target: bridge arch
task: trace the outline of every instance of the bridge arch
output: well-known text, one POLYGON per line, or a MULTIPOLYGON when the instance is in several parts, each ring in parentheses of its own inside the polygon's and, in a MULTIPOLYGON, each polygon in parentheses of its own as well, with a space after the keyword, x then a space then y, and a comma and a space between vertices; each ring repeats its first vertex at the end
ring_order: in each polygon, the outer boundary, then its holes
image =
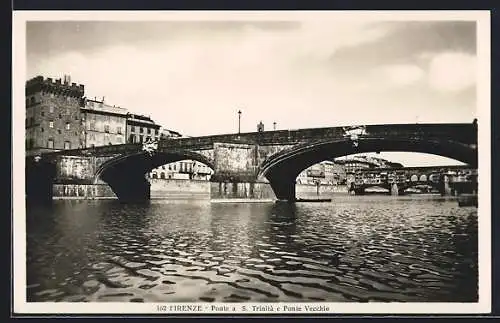
POLYGON ((325 160, 360 153, 388 151, 397 151, 427 153, 455 159, 473 167, 477 167, 477 145, 471 145, 448 139, 417 137, 399 137, 368 136, 358 138, 355 142, 348 138, 329 139, 298 145, 273 155, 264 161, 260 167, 258 177, 268 179, 278 199, 295 199, 295 180, 299 173, 311 166, 325 160))
POLYGON ((99 166, 94 175, 94 184, 101 180, 108 184, 120 200, 133 201, 141 201, 148 200, 150 195, 149 184, 145 176, 146 173, 160 166, 177 161, 188 160, 194 160, 202 163, 213 169, 214 165, 213 161, 204 155, 196 152, 185 150, 159 150, 151 154, 144 151, 127 154, 122 155, 109 160, 99 166))

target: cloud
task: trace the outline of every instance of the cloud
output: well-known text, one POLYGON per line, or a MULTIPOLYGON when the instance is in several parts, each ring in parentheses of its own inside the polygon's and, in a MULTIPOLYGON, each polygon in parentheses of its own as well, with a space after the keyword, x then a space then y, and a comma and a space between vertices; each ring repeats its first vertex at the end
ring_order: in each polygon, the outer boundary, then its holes
MULTIPOLYGON (((287 129, 365 123, 384 123, 413 122, 417 114, 421 119, 435 120, 437 115, 459 119, 468 113, 467 108, 450 116, 443 102, 432 101, 432 97, 418 91, 409 99, 409 92, 401 91, 419 83, 426 76, 422 68, 415 64, 393 61, 381 66, 369 66, 361 72, 351 72, 351 65, 342 66, 342 62, 332 63, 331 56, 342 48, 380 41, 388 31, 378 25, 357 21, 304 21, 298 28, 259 28, 250 24, 238 29, 224 28, 201 30, 194 28, 178 29, 175 37, 164 37, 158 32, 156 41, 114 41, 113 32, 105 32, 108 43, 104 46, 83 50, 79 47, 42 56, 38 53, 30 58, 29 78, 38 75, 57 77, 70 73, 73 81, 85 84, 87 96, 106 97, 106 102, 126 108, 133 112, 149 115, 165 127, 190 135, 202 135, 237 131, 237 110, 242 109, 242 131, 255 131, 257 123, 262 120, 268 130, 276 120, 279 129, 287 129), (402 105, 406 109, 402 115, 402 105)), ((67 37, 80 37, 73 33, 67 37)))
POLYGON ((425 75, 425 71, 418 66, 410 64, 401 64, 399 65, 392 65, 384 66, 380 68, 376 69, 377 74, 380 78, 380 82, 385 83, 390 86, 396 87, 403 86, 407 86, 415 83, 422 79, 425 75))
POLYGON ((429 67, 429 85, 434 89, 441 92, 456 92, 464 90, 476 84, 476 78, 477 60, 475 56, 468 54, 457 52, 445 52, 443 53, 437 54, 431 59, 429 67))
POLYGON ((66 73, 71 74, 73 81, 86 84, 86 93, 90 96, 105 96, 109 103, 119 105, 134 111, 153 115, 158 121, 170 127, 181 126, 182 130, 195 133, 207 126, 213 127, 208 132, 233 130, 233 110, 242 107, 246 109, 244 122, 249 122, 246 128, 254 130, 253 124, 266 117, 294 127, 299 127, 298 120, 288 119, 290 111, 304 111, 304 107, 313 107, 319 98, 323 98, 321 105, 341 101, 346 88, 335 75, 329 72, 323 63, 339 47, 375 40, 383 35, 382 30, 366 29, 366 23, 356 22, 306 21, 297 29, 268 30, 249 25, 235 33, 232 29, 225 33, 219 30, 215 33, 192 34, 192 28, 178 33, 186 33, 186 37, 160 39, 156 42, 124 44, 120 42, 83 54, 79 51, 67 51, 45 58, 32 69, 32 76, 39 74, 56 77, 66 73), (220 130, 202 120, 193 120, 193 116, 206 109, 212 111, 222 126, 220 130))

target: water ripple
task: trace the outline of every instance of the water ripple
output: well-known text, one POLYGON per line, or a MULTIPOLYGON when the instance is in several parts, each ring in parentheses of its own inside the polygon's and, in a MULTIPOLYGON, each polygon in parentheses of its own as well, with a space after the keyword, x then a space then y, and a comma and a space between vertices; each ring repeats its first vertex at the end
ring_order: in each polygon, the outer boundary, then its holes
POLYGON ((28 266, 27 296, 30 301, 104 302, 126 301, 135 302, 319 302, 374 302, 404 301, 409 302, 477 302, 477 209, 457 208, 456 202, 433 198, 391 198, 383 196, 334 196, 332 203, 290 204, 285 203, 220 205, 194 201, 174 203, 157 200, 146 206, 121 205, 113 201, 57 201, 51 209, 31 209, 27 220, 28 266), (40 218, 44 221, 51 225, 40 225, 40 218))

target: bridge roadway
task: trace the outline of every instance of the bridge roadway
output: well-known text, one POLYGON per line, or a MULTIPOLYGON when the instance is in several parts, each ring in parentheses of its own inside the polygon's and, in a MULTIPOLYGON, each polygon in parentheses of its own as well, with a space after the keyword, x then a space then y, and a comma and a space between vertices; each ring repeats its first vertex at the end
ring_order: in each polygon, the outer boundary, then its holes
POLYGON ((120 199, 126 201, 145 200, 149 199, 149 184, 143 176, 146 172, 161 165, 185 159, 197 160, 211 167, 215 171, 212 177, 214 198, 262 198, 266 193, 265 185, 270 186, 272 194, 278 199, 295 200, 295 179, 300 172, 308 167, 324 160, 361 152, 398 151, 421 152, 435 154, 459 160, 473 167, 477 167, 477 124, 402 124, 335 127, 257 132, 160 140, 152 153, 146 152, 141 144, 129 144, 59 151, 41 154, 36 160, 32 156, 27 159, 27 178, 29 183, 44 180, 42 176, 35 180, 28 180, 36 173, 35 169, 42 170, 41 164, 45 164, 45 171, 55 182, 78 181, 90 184, 103 181, 109 185, 120 199), (69 160, 79 160, 79 173, 68 174, 69 160))

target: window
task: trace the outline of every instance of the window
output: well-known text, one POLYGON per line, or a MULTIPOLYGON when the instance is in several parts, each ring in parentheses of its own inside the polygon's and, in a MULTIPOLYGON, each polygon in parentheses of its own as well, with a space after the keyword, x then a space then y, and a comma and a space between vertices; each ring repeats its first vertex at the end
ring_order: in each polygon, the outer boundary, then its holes
POLYGON ((121 136, 117 136, 116 138, 116 142, 119 144, 122 144, 122 137, 121 136))
POLYGON ((44 111, 41 111, 41 115, 42 117, 46 115, 45 114, 44 111))
POLYGON ((104 131, 107 133, 109 133, 109 125, 104 125, 104 131))
POLYGON ((49 128, 54 128, 54 124, 53 121, 49 121, 49 128))
POLYGON ((66 124, 66 130, 70 130, 70 124, 68 121, 66 124))
POLYGON ((44 128, 43 127, 40 129, 42 133, 43 131, 44 133, 44 128))
POLYGON ((149 127, 147 130, 147 134, 151 134, 151 130, 149 127))
POLYGON ((164 171, 165 169, 165 165, 162 165, 161 167, 164 171))
POLYGON ((168 167, 169 170, 172 170, 172 165, 169 164, 168 167))
POLYGON ((35 97, 31 97, 30 100, 31 105, 35 104, 36 102, 35 101, 35 97))
POLYGON ((52 106, 49 107, 49 112, 52 113, 54 112, 54 107, 52 106))
POLYGON ((60 129, 58 129, 58 134, 61 134, 62 133, 60 129))
POLYGON ((48 139, 47 144, 47 148, 52 149, 54 148, 54 143, 53 139, 49 138, 51 139, 48 139))
POLYGON ((153 179, 157 179, 157 174, 156 173, 152 173, 152 177, 153 179))
POLYGON ((143 129, 141 126, 139 129, 140 134, 141 133, 143 133, 143 129))
POLYGON ((159 131, 157 128, 155 131, 155 135, 159 135, 159 131))
POLYGON ((129 137, 129 143, 134 143, 135 142, 134 138, 135 140, 135 135, 133 134, 132 133, 129 137))
POLYGON ((131 132, 135 132, 135 127, 133 126, 131 126, 131 132))
POLYGON ((71 149, 71 143, 69 141, 65 141, 64 144, 64 148, 65 150, 70 149, 71 149))
POLYGON ((117 128, 117 132, 118 134, 122 134, 121 127, 122 126, 118 126, 117 128))
POLYGON ((59 114, 59 119, 62 119, 62 114, 59 114))
POLYGON ((147 142, 150 142, 151 141, 151 137, 148 136, 146 139, 147 142))
POLYGON ((139 143, 143 143, 143 135, 140 135, 139 138, 139 143))
POLYGON ((160 173, 160 178, 163 179, 165 179, 165 173, 163 172, 160 173))

